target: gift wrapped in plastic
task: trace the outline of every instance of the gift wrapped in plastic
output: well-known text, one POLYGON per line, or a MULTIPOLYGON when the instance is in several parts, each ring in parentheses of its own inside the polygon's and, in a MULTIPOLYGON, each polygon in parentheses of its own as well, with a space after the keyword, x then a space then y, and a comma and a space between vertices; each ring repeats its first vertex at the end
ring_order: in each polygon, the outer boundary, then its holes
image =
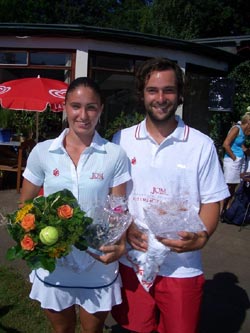
POLYGON ((147 252, 142 252, 134 249, 130 249, 127 253, 127 257, 129 261, 130 261, 139 281, 145 290, 148 291, 152 285, 159 271, 161 265, 165 259, 167 254, 171 251, 169 248, 165 246, 156 239, 152 232, 148 231, 147 233, 148 237, 148 248, 147 252))
POLYGON ((188 199, 185 195, 184 197, 170 198, 167 200, 149 204, 144 208, 145 218, 145 222, 146 224, 155 236, 171 239, 176 239, 180 238, 178 234, 179 231, 197 232, 206 230, 206 228, 199 216, 197 210, 194 206, 188 199))
POLYGON ((128 251, 127 257, 132 264, 132 266, 140 282, 146 291, 149 291, 160 269, 160 267, 166 257, 170 253, 170 249, 157 240, 156 237, 161 237, 171 239, 177 239, 181 237, 177 234, 180 231, 197 232, 206 230, 205 226, 199 217, 197 209, 192 205, 186 196, 184 197, 179 196, 178 199, 172 198, 164 201, 160 200, 153 200, 144 207, 144 224, 147 225, 149 230, 147 231, 148 239, 148 249, 146 253, 132 249, 128 251))
POLYGON ((121 237, 128 228, 132 221, 131 215, 129 213, 127 207, 127 201, 125 197, 121 197, 109 195, 107 199, 106 205, 103 207, 97 206, 93 207, 90 215, 93 220, 92 224, 88 226, 87 231, 85 237, 89 246, 88 251, 101 255, 104 254, 98 249, 104 245, 111 245, 116 243, 121 237))

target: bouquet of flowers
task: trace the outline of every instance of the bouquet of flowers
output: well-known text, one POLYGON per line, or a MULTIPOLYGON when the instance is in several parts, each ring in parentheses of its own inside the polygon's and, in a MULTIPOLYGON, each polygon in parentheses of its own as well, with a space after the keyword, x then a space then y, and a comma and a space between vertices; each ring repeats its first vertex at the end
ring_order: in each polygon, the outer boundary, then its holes
POLYGON ((127 201, 125 197, 120 197, 118 196, 108 195, 106 203, 104 207, 98 206, 93 208, 92 212, 90 214, 93 220, 93 223, 87 227, 87 232, 85 238, 89 246, 88 250, 99 255, 103 255, 99 248, 104 245, 111 245, 116 243, 120 239, 122 235, 128 228, 132 221, 131 215, 129 213, 127 207, 127 201))
POLYGON ((55 269, 56 259, 66 256, 71 250, 73 245, 81 250, 86 250, 87 246, 86 239, 81 236, 85 234, 87 226, 92 223, 92 219, 86 216, 85 212, 81 210, 76 199, 69 190, 65 189, 45 197, 39 196, 26 202, 23 207, 13 213, 7 215, 8 220, 7 227, 9 233, 16 243, 16 245, 8 249, 7 254, 7 259, 11 260, 19 258, 24 259, 31 269, 43 268, 51 272, 55 269))

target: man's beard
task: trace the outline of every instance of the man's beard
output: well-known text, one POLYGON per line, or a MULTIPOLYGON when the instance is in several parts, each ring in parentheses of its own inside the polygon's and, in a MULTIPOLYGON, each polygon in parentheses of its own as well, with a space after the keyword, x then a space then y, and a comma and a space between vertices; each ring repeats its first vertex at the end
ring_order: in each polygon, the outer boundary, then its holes
POLYGON ((160 124, 167 123, 175 114, 177 107, 173 106, 172 107, 172 108, 168 110, 164 117, 158 118, 152 110, 152 108, 151 107, 147 109, 147 114, 153 123, 158 124, 160 124))

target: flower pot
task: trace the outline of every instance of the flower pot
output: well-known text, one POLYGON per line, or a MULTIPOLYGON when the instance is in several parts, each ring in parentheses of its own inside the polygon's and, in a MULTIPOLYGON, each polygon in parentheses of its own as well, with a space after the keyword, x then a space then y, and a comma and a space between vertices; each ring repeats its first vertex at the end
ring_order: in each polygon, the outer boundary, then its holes
POLYGON ((11 130, 9 129, 0 129, 0 142, 9 142, 11 138, 11 130))

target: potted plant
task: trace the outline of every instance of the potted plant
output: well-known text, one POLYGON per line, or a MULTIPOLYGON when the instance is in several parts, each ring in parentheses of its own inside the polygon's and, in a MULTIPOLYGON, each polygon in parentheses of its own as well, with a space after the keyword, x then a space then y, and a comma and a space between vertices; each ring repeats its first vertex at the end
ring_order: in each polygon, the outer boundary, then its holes
POLYGON ((1 108, 0 113, 1 111, 0 124, 0 142, 5 142, 10 141, 11 135, 11 128, 13 121, 13 115, 12 115, 10 110, 1 108))

